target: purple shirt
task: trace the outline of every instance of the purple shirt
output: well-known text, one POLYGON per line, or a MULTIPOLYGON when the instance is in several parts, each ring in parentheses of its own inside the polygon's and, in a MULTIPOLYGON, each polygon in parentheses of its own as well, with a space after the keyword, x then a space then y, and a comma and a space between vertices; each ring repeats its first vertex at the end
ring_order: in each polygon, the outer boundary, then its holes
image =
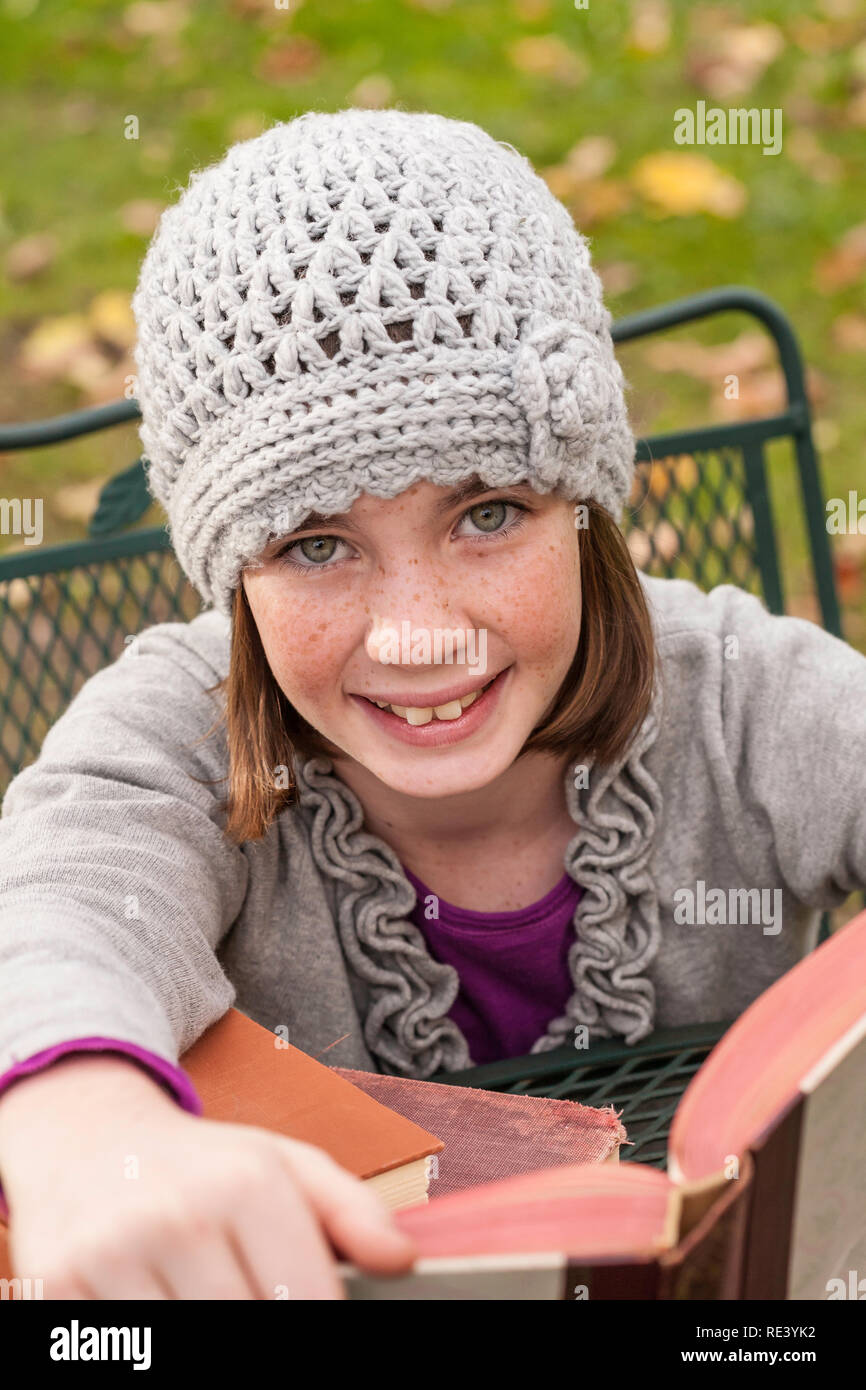
POLYGON ((475 1065, 527 1054, 553 1018, 561 1014, 574 989, 566 957, 575 940, 573 918, 582 890, 567 873, 545 897, 523 909, 490 913, 464 909, 438 898, 438 919, 425 917, 425 900, 432 891, 404 866, 404 870, 419 897, 410 918, 424 935, 433 958, 457 968, 461 987, 449 1014, 464 1033, 475 1065))

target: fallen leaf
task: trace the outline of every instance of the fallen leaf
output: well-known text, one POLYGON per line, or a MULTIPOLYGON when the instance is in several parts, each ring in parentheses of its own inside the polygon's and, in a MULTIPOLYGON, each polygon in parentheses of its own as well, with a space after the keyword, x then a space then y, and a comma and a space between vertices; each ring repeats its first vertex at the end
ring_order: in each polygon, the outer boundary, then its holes
POLYGON ((677 489, 684 492, 691 492, 698 486, 699 478, 699 470, 693 455, 686 454, 673 457, 670 462, 672 475, 677 489))
POLYGON ((19 611, 24 610, 32 604, 34 592, 27 580, 22 577, 15 577, 10 580, 0 583, 0 596, 12 607, 19 611))
POLYGON ((633 528, 628 533, 626 539, 628 548, 636 568, 643 569, 648 565, 652 557, 652 549, 650 540, 645 531, 638 528, 633 528))
POLYGON ((705 211, 724 218, 733 218, 741 213, 747 201, 746 189, 741 183, 721 170, 706 156, 683 152, 664 151, 646 155, 637 162, 631 173, 631 180, 638 193, 661 215, 686 216, 705 211))
POLYGON ((551 0, 513 0, 512 8, 516 18, 522 22, 527 23, 537 22, 548 18, 551 10, 551 0))
POLYGON ((631 195, 628 186, 622 180, 608 180, 601 177, 616 156, 616 145, 608 136, 591 136, 575 145, 560 164, 549 166, 540 172, 555 196, 568 205, 579 225, 593 223, 617 215, 631 205, 631 195))
POLYGON ((670 491, 671 481, 667 468, 662 462, 653 461, 650 468, 648 483, 648 492, 659 502, 663 501, 670 491))
POLYGON ((128 293, 116 290, 107 290, 96 295, 89 306, 88 319, 93 330, 98 336, 119 349, 129 349, 135 344, 137 331, 128 293))
POLYGON ((854 312, 841 315, 835 320, 832 326, 832 333, 835 344, 844 352, 866 352, 866 315, 854 312))
POLYGON ((847 20, 841 19, 833 23, 823 22, 810 16, 799 15, 792 18, 787 27, 789 35, 796 45, 810 55, 831 53, 852 46, 862 35, 862 19, 854 16, 847 20))
POLYGON ((863 79, 866 80, 866 40, 863 40, 852 49, 849 55, 849 64, 851 72, 863 79))
POLYGON ((729 550, 733 543, 734 539, 733 527, 730 518, 721 513, 711 518, 709 529, 710 538, 718 549, 725 551, 729 550))
POLYGON ((549 34, 541 36, 526 36, 510 43, 506 50, 513 65, 521 71, 536 76, 548 77, 564 86, 574 87, 580 84, 588 74, 588 66, 585 60, 556 35, 549 34))
POLYGON ((278 8, 274 0, 230 0, 230 8, 234 13, 243 18, 256 17, 266 20, 275 20, 283 22, 287 16, 297 14, 306 0, 282 0, 278 8))
POLYGON ((179 66, 185 59, 185 51, 172 35, 160 35, 155 38, 149 58, 155 67, 166 70, 179 66))
POLYGON ((91 342, 75 354, 63 373, 64 379, 81 390, 92 404, 106 398, 106 384, 109 379, 114 380, 116 359, 97 344, 91 342))
POLYGON ((623 180, 599 179, 583 183, 567 201, 578 227, 587 228, 609 219, 619 216, 631 207, 633 199, 629 185, 623 180))
POLYGON ((654 55, 664 52, 670 41, 671 20, 670 7, 666 0, 634 0, 631 11, 631 21, 626 40, 627 47, 633 51, 650 55, 654 55))
MULTIPOLYGON (((833 547, 838 555, 842 556, 866 569, 866 533, 858 531, 847 531, 833 537, 833 547)), ((858 517, 858 527, 862 518, 862 512, 858 517)))
POLYGON ((845 109, 846 120, 849 124, 856 127, 866 126, 866 86, 854 95, 845 109))
POLYGON ((838 596, 843 603, 859 603, 863 590, 863 563, 857 557, 838 552, 834 545, 833 566, 838 596))
POLYGON ((815 446, 820 453, 828 452, 838 445, 841 435, 838 423, 834 420, 826 418, 813 420, 812 430, 815 446))
POLYGON ((274 0, 230 0, 230 7, 233 12, 243 18, 256 17, 265 20, 276 20, 283 23, 287 16, 297 14, 306 0, 282 0, 278 8, 274 0))
POLYGON ((174 143, 170 135, 163 133, 162 135, 154 136, 140 142, 141 146, 141 157, 142 165, 150 169, 163 169, 173 155, 174 143))
POLYGON ((189 19, 188 7, 179 0, 137 0, 126 8, 122 18, 124 28, 133 35, 145 37, 177 33, 185 27, 189 19))
POLYGON ((76 97, 64 103, 60 113, 60 119, 64 132, 72 134, 87 134, 93 130, 99 116, 99 106, 91 97, 76 97))
POLYGON ((789 156, 817 182, 827 184, 837 183, 844 172, 844 162, 837 156, 822 149, 814 132, 810 129, 799 127, 786 136, 785 149, 789 156))
POLYGON ((818 261, 815 270, 814 278, 817 288, 823 293, 829 293, 849 286, 861 279, 866 269, 866 221, 848 230, 834 249, 818 261))
POLYGON ((758 370, 771 362, 775 355, 772 339, 767 333, 755 330, 745 330, 735 339, 721 345, 707 346, 689 339, 664 340, 648 344, 644 351, 645 360, 657 371, 679 371, 703 381, 721 383, 726 376, 732 375, 742 376, 758 370))
POLYGON ((637 266, 629 262, 619 261, 600 265, 597 268, 605 293, 613 296, 627 292, 641 282, 641 275, 637 266))
POLYGON ((608 135, 599 134, 585 137, 570 149, 563 160, 564 165, 571 171, 578 180, 594 180, 604 175, 616 158, 617 150, 616 142, 608 135))
POLYGON ((261 113, 248 112, 235 116, 228 129, 229 138, 231 143, 237 143, 252 139, 263 133, 266 126, 261 113))
POLYGON ((754 533, 754 516, 751 507, 746 503, 744 503, 738 516, 738 527, 740 534, 744 540, 748 541, 752 540, 754 533))
POLYGON ((56 257, 59 245, 56 237, 51 233, 35 233, 16 242, 7 253, 5 261, 5 269, 8 279, 16 283, 32 279, 42 273, 52 265, 56 257))
POLYGON ((66 485, 52 491, 52 507, 59 516, 66 520, 81 522, 88 522, 95 511, 101 490, 107 480, 104 478, 66 485))
POLYGON ((822 625, 822 619, 819 602, 816 595, 811 593, 802 593, 788 596, 785 603, 785 610, 788 615, 801 618, 822 625))
POLYGON ((284 41, 265 52, 258 66, 258 75, 265 81, 278 84, 288 81, 298 81, 311 77, 321 66, 323 55, 320 45, 312 38, 302 35, 297 35, 284 41))
POLYGON ((770 64, 783 52, 786 37, 773 23, 742 24, 730 22, 724 11, 696 11, 697 18, 693 28, 697 36, 687 48, 685 63, 686 76, 697 86, 716 99, 725 99, 740 96, 751 90, 770 64))
POLYGON ((784 376, 780 368, 773 368, 741 377, 738 386, 738 396, 727 397, 723 383, 719 382, 712 394, 711 405, 713 411, 735 420, 756 418, 779 413, 786 408, 786 388, 784 376))
POLYGON ((355 87, 349 94, 349 102, 353 106, 371 109, 384 109, 390 104, 394 96, 394 88, 390 78, 383 74, 372 74, 357 83, 355 87))
POLYGON ((163 210, 164 205, 156 200, 144 199, 137 199, 125 203, 120 209, 118 214, 122 224, 127 231, 139 236, 150 237, 155 230, 163 210))
POLYGON ((125 358, 118 364, 102 353, 101 355, 90 360, 86 356, 82 362, 77 361, 66 378, 83 393, 87 405, 99 405, 115 401, 124 396, 129 379, 134 372, 134 366, 129 358, 125 358))
POLYGON ((828 124, 828 114, 822 104, 808 92, 796 86, 793 90, 785 93, 780 102, 780 106, 784 110, 786 123, 806 127, 816 126, 820 128, 828 124))
POLYGON ((91 346, 92 339, 90 326, 84 314, 71 314, 46 318, 35 327, 21 343, 19 364, 26 373, 36 378, 48 380, 62 378, 77 353, 91 346))
POLYGON ((679 552, 681 543, 679 535, 672 523, 666 520, 659 521, 652 534, 652 540, 656 551, 666 563, 670 563, 679 552))

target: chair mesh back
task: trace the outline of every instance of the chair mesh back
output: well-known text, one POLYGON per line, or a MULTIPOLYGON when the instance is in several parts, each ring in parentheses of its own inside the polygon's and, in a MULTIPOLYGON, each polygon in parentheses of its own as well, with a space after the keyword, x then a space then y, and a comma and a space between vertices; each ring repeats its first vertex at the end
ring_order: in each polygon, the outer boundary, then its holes
POLYGON ((184 576, 171 550, 155 549, 147 553, 81 564, 48 573, 13 578, 0 583, 0 785, 4 789, 18 770, 36 758, 46 732, 88 678, 118 657, 134 636, 153 623, 190 620, 203 608, 199 597, 184 576))
POLYGON ((749 500, 743 450, 735 446, 637 462, 632 494, 623 516, 623 528, 636 567, 656 576, 690 579, 706 591, 721 583, 731 583, 763 597, 753 515, 749 500))

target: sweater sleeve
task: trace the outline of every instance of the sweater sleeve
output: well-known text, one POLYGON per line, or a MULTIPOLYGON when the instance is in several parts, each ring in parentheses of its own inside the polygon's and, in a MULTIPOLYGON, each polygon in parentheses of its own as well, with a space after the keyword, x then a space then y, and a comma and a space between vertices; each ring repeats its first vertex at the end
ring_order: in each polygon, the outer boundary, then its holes
POLYGON ((46 735, 38 759, 14 778, 6 793, 0 825, 0 1075, 56 1045, 81 1038, 109 1039, 154 1055, 171 1071, 191 1044, 231 1006, 236 994, 217 957, 218 947, 241 910, 249 879, 245 853, 222 834, 218 804, 227 784, 224 732, 206 738, 221 712, 216 697, 206 691, 223 674, 214 658, 217 615, 203 614, 190 624, 166 623, 147 628, 116 662, 90 678, 46 735))
POLYGON ((809 620, 769 614, 759 599, 729 584, 714 589, 708 598, 717 613, 722 729, 727 764, 717 771, 719 791, 739 846, 738 856, 753 885, 762 886, 762 874, 769 873, 800 902, 822 911, 840 906, 852 892, 866 888, 866 657, 809 620))

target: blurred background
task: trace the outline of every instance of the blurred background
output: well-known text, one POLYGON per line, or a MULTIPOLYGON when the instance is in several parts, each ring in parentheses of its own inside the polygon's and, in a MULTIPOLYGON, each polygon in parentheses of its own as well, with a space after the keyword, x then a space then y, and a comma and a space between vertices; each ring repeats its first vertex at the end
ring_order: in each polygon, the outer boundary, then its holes
MULTIPOLYGON (((704 5, 681 0, 406 0, 233 0, 206 4, 196 0, 76 0, 0 0, 0 420, 22 422, 134 395, 130 295, 161 209, 175 200, 192 170, 219 159, 229 145, 309 109, 400 106, 472 120, 526 154, 587 235, 615 318, 726 283, 756 287, 778 302, 793 324, 804 354, 825 497, 866 496, 862 443, 866 427, 866 5, 860 0, 704 5), (677 145, 674 112, 702 101, 709 107, 779 108, 784 122, 781 152, 767 156, 759 145, 677 145)), ((770 339, 751 319, 732 314, 619 349, 637 434, 773 413, 784 406, 784 387, 770 339), (738 397, 727 400, 723 384, 731 373, 739 379, 738 397)), ((0 457, 1 494, 44 498, 44 544, 83 537, 102 484, 141 452, 134 424, 74 442, 0 457)), ((769 451, 789 612, 816 620, 793 456, 784 442, 769 451)), ((862 531, 831 537, 846 638, 866 653, 866 516, 862 531)), ((0 552, 21 546, 19 537, 0 534, 0 552)))

